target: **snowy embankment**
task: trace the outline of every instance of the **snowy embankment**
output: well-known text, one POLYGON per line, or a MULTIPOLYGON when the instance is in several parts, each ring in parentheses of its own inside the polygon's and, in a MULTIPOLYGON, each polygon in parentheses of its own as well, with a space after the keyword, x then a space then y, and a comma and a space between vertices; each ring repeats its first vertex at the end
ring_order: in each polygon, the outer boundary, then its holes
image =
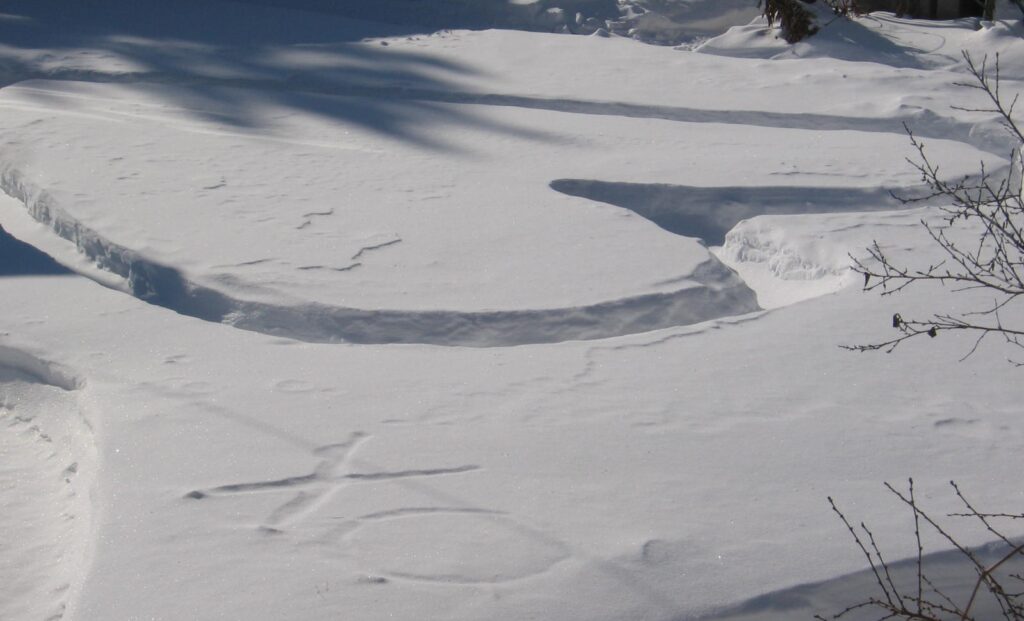
POLYGON ((96 463, 89 424, 83 416, 78 396, 80 381, 65 371, 12 347, 0 345, 0 478, 0 488, 4 509, 0 514, 0 530, 4 562, 0 567, 0 616, 6 619, 44 619, 61 618, 69 599, 75 597, 87 564, 87 551, 90 546, 91 506, 89 494, 96 463))
MULTIPOLYGON (((724 316, 745 314, 759 309, 753 294, 734 273, 711 256, 691 271, 687 286, 677 290, 576 307, 527 310, 461 312, 371 309, 363 310, 317 303, 281 304, 240 299, 188 280, 180 271, 145 258, 140 253, 108 241, 55 206, 47 193, 26 184, 20 174, 8 168, 0 174, 0 186, 11 196, 23 202, 31 216, 67 240, 100 269, 124 278, 126 291, 146 301, 192 317, 245 329, 309 342, 396 343, 420 343, 485 347, 604 338, 696 323, 724 316)), ((367 247, 372 251, 389 243, 367 247)), ((100 275, 100 283, 109 280, 100 275)))
MULTIPOLYGON (((927 288, 882 301, 850 288, 847 255, 875 239, 911 258, 936 259, 916 221, 930 209, 906 210, 887 193, 919 191, 902 122, 910 124, 949 177, 1007 168, 1006 145, 990 115, 950 109, 964 98, 958 48, 1021 54, 1020 23, 929 25, 876 16, 847 27, 884 45, 840 61, 851 32, 836 28, 802 48, 779 48, 763 25, 737 29, 692 53, 612 38, 497 31, 429 31, 412 12, 399 27, 252 3, 101 0, 88 5, 14 0, 3 8, 0 158, 0 225, 87 278, 62 274, 42 259, 0 270, 0 334, 0 458, 4 505, 47 519, 0 522, 0 542, 17 552, 3 577, 27 588, 0 602, 0 617, 212 619, 558 619, 586 621, 796 618, 837 611, 863 595, 862 560, 823 499, 828 494, 873 526, 893 560, 913 556, 912 521, 887 499, 879 483, 912 475, 938 515, 955 509, 944 482, 956 477, 980 507, 1019 510, 1019 373, 996 347, 955 366, 972 341, 953 334, 872 359, 836 346, 877 340, 894 312, 924 314, 948 299, 927 288), (735 56, 752 38, 771 43, 735 56)), ((654 5, 714 13, 712 1, 654 5)), ((969 532, 965 544, 987 543, 987 532, 969 532)), ((1009 70, 1007 89, 1024 78, 1009 70)))
MULTIPOLYGON (((395 342, 488 346, 601 338, 743 314, 757 309, 749 290, 695 239, 715 245, 738 220, 760 214, 893 207, 884 189, 915 183, 900 162, 909 152, 899 121, 913 122, 923 137, 936 137, 950 174, 969 171, 982 158, 998 169, 1001 160, 964 143, 996 151, 971 122, 900 103, 889 118, 862 117, 840 89, 796 112, 771 110, 785 91, 771 83, 786 72, 750 71, 744 78, 763 82, 761 110, 735 110, 735 92, 710 87, 697 107, 686 88, 668 90, 657 105, 637 98, 656 87, 650 75, 628 69, 652 60, 715 79, 733 61, 638 46, 630 41, 551 37, 499 31, 318 46, 269 44, 255 63, 230 46, 174 46, 184 57, 158 73, 131 66, 150 61, 136 49, 71 54, 71 68, 25 53, 26 75, 42 77, 5 88, 2 98, 16 124, 2 151, 5 189, 100 265, 128 280, 126 287, 139 296, 188 315, 308 341, 395 342), (571 90, 528 57, 553 53, 576 66, 594 62, 602 71, 577 76, 571 90), (781 171, 758 165, 774 155, 782 139, 791 144, 781 171), (657 212, 681 223, 669 231, 695 240, 668 236, 632 214, 666 227, 657 212), (550 189, 618 206, 605 209, 554 193, 550 189), (597 162, 583 155, 591 150, 611 155, 597 162), (738 140, 747 144, 744 156, 736 157, 738 140), (867 141, 877 152, 853 151, 867 141), (611 85, 603 75, 629 76, 611 85), (676 182, 700 178, 702 187, 676 182), (47 144, 45 160, 32 155, 47 144)), ((908 99, 896 90, 872 102, 908 99)))

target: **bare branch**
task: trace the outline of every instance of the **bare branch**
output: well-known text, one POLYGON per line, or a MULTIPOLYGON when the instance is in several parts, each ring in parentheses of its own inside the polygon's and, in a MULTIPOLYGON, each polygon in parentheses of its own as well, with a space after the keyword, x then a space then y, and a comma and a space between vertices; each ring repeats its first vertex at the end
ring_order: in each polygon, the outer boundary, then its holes
MULTIPOLYGON (((977 338, 962 360, 976 352, 988 335, 999 334, 1007 344, 1024 348, 1024 330, 1004 325, 999 312, 1024 297, 1024 201, 1020 171, 995 178, 982 163, 978 175, 957 180, 944 179, 937 165, 929 159, 924 144, 905 126, 916 155, 910 162, 930 190, 925 195, 911 198, 895 196, 905 205, 941 199, 946 205, 937 209, 942 218, 921 220, 922 227, 945 258, 937 263, 917 268, 901 265, 888 255, 878 241, 873 242, 864 258, 851 256, 853 270, 864 277, 864 290, 877 292, 884 296, 894 295, 921 283, 931 283, 947 287, 954 293, 977 290, 988 291, 996 297, 990 306, 958 314, 935 315, 925 319, 896 316, 892 326, 900 332, 898 337, 872 344, 842 346, 853 351, 892 351, 907 340, 925 335, 933 338, 941 331, 964 331, 977 333, 977 338)), ((984 93, 991 107, 957 109, 995 113, 1018 144, 1010 160, 1021 162, 1024 134, 1012 114, 1020 96, 1014 95, 1007 106, 1000 90, 999 57, 990 71, 987 57, 978 64, 966 51, 963 55, 972 81, 959 85, 984 93)))
MULTIPOLYGON (((1013 542, 994 526, 992 521, 995 517, 1020 518, 1024 515, 981 513, 970 503, 955 482, 951 482, 954 492, 967 509, 967 513, 957 514, 977 519, 1007 548, 996 561, 986 565, 979 552, 959 542, 950 530, 918 505, 913 480, 908 479, 909 492, 905 494, 886 482, 885 487, 912 510, 914 517, 914 536, 918 549, 915 568, 917 576, 916 595, 902 593, 892 577, 890 569, 869 529, 862 523, 861 528, 869 536, 871 552, 830 497, 829 502, 853 536, 868 562, 883 597, 871 596, 850 606, 830 618, 839 619, 855 610, 874 609, 881 615, 878 619, 894 619, 924 621, 976 621, 982 618, 989 620, 997 610, 1002 621, 1024 621, 1024 593, 1006 589, 1004 585, 1007 580, 1024 581, 1024 577, 1019 574, 1000 576, 998 572, 1014 558, 1024 558, 1024 543, 1013 542), (928 525, 956 549, 976 569, 976 578, 965 586, 965 603, 959 605, 949 593, 944 592, 926 575, 921 532, 921 524, 928 525), (986 593, 992 608, 977 613, 973 612, 986 593)), ((824 620, 819 614, 815 619, 824 620)))

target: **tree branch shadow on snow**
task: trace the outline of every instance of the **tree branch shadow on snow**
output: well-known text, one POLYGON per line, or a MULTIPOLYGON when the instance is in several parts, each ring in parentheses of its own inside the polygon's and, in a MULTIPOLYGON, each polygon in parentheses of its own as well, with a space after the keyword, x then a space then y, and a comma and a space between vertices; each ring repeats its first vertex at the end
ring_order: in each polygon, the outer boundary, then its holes
POLYGON ((267 112, 294 111, 352 125, 432 150, 459 150, 442 130, 464 126, 495 133, 543 141, 547 136, 531 129, 489 119, 470 108, 403 96, 403 91, 451 91, 456 78, 481 74, 471 64, 365 40, 379 37, 414 36, 421 29, 221 0, 179 0, 173 3, 156 0, 69 2, 58 0, 10 0, 0 11, 0 86, 31 78, 102 83, 134 83, 163 85, 155 90, 171 104, 200 119, 252 130, 267 129, 267 112))
POLYGON ((722 245, 726 234, 740 221, 759 215, 782 215, 816 213, 836 213, 845 211, 890 210, 902 207, 884 188, 767 186, 741 187, 702 187, 662 184, 645 184, 576 179, 560 179, 551 182, 550 187, 561 193, 605 203, 629 210, 651 221, 668 232, 684 236, 700 238, 710 246, 722 245))
MULTIPOLYGON (((921 137, 962 140, 981 149, 1004 156, 1004 144, 987 136, 974 136, 972 124, 958 122, 926 110, 888 119, 785 112, 702 109, 472 92, 466 81, 483 73, 468 60, 452 60, 415 50, 416 41, 385 46, 366 39, 401 36, 415 38, 432 29, 419 26, 387 24, 346 19, 330 13, 287 10, 255 0, 246 3, 223 0, 132 0, 91 0, 87 3, 58 0, 6 0, 0 8, 0 86, 32 78, 99 83, 137 83, 158 92, 158 96, 197 118, 243 129, 269 131, 267 117, 294 111, 344 123, 431 150, 465 152, 473 148, 456 142, 457 128, 468 127, 487 133, 541 142, 557 140, 553 135, 487 115, 485 106, 503 106, 573 113, 700 123, 728 123, 780 128, 901 132, 901 122, 912 122, 921 137)), ((66 98, 50 104, 65 108, 74 104, 66 98)), ((888 40, 857 26, 883 44, 888 40)), ((42 90, 26 95, 42 99, 42 90)), ((265 0, 272 5, 285 0, 265 0)))
POLYGON ((938 621, 1024 620, 1021 586, 1024 581, 1024 542, 1009 533, 1020 530, 1009 525, 1024 518, 1024 514, 979 511, 953 480, 949 482, 961 505, 958 511, 941 516, 922 507, 915 492, 914 480, 909 477, 907 488, 899 489, 886 482, 884 487, 912 512, 913 536, 899 548, 916 552, 913 556, 895 562, 888 560, 887 543, 862 521, 856 527, 830 496, 827 501, 852 538, 869 569, 828 580, 764 594, 705 618, 732 621, 751 619, 766 621, 807 617, 813 612, 815 620, 882 621, 892 619, 938 621), (971 546, 966 542, 972 531, 974 537, 996 538, 981 546, 971 546), (945 549, 925 555, 925 547, 937 545, 945 549))
MULTIPOLYGON (((701 616, 699 621, 790 621, 794 619, 809 619, 816 614, 828 614, 855 604, 857 599, 876 588, 876 575, 869 569, 819 582, 801 585, 760 595, 707 616, 701 616)), ((927 570, 934 585, 945 592, 969 596, 969 588, 977 578, 975 567, 960 551, 954 549, 924 555, 921 559, 922 566, 927 570)), ((904 586, 910 592, 917 580, 918 558, 915 556, 888 563, 889 574, 895 584, 904 586)), ((970 550, 982 561, 994 562, 1003 557, 1010 548, 1005 541, 997 540, 970 550)), ((880 617, 877 610, 865 609, 848 612, 843 618, 848 621, 875 621, 880 617)), ((997 610, 986 609, 977 611, 981 616, 975 618, 1002 618, 997 610)), ((1018 558, 1013 565, 1005 568, 1008 573, 1019 573, 1023 567, 1018 558)))

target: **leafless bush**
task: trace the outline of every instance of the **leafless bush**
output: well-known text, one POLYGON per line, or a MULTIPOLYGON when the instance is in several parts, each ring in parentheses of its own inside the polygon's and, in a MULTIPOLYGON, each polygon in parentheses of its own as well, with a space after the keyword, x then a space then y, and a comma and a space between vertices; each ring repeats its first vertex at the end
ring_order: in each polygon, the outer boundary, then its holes
POLYGON ((1014 117, 1019 94, 1009 98, 1001 94, 998 56, 991 72, 985 59, 979 65, 965 52, 964 57, 974 81, 959 85, 983 92, 990 104, 983 108, 956 108, 967 111, 996 113, 1015 142, 1009 174, 992 175, 982 164, 979 175, 949 182, 940 175, 939 167, 930 160, 922 143, 907 129, 918 158, 910 161, 930 190, 926 196, 912 199, 897 197, 906 205, 939 199, 944 205, 938 224, 922 220, 922 225, 944 256, 940 262, 923 267, 906 267, 893 261, 876 240, 867 250, 868 259, 854 258, 854 270, 864 276, 864 289, 892 295, 921 282, 939 283, 951 287, 953 292, 981 290, 994 297, 990 305, 960 314, 936 314, 928 318, 906 318, 899 314, 893 316, 891 325, 901 333, 896 338, 873 344, 846 347, 858 351, 884 350, 889 353, 906 340, 924 335, 935 337, 942 331, 965 331, 979 335, 968 357, 987 336, 995 335, 1018 347, 1024 347, 1024 326, 1004 324, 1000 314, 1024 294, 1024 198, 1022 194, 1021 148, 1024 143, 1024 134, 1014 117), (978 230, 977 236, 965 241, 962 232, 978 230))
POLYGON ((909 490, 905 494, 887 483, 886 488, 913 512, 916 549, 916 579, 908 586, 901 586, 893 577, 892 564, 885 560, 873 534, 863 522, 856 529, 830 496, 829 501, 834 511, 841 519, 866 559, 878 587, 878 592, 830 617, 816 616, 819 621, 838 620, 856 611, 868 610, 877 612, 879 621, 894 619, 925 621, 992 621, 993 616, 981 617, 977 614, 990 614, 997 609, 1003 621, 1024 621, 1024 576, 1005 571, 1012 560, 1024 560, 1024 544, 1011 540, 995 527, 996 521, 1024 519, 1024 514, 984 513, 977 510, 965 497, 955 482, 949 483, 966 510, 946 517, 974 518, 1003 545, 996 561, 986 563, 976 551, 960 542, 945 525, 921 508, 915 497, 913 480, 909 479, 909 490), (922 541, 922 527, 930 528, 952 546, 974 570, 976 577, 969 587, 969 595, 958 601, 957 594, 939 586, 926 569, 922 541), (988 597, 988 613, 977 612, 988 597))

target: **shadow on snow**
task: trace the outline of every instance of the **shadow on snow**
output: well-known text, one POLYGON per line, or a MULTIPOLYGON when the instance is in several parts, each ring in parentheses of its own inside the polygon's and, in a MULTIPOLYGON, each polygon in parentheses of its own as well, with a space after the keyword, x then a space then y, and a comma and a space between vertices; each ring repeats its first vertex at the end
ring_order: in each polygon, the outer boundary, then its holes
POLYGON ((483 118, 467 107, 400 96, 403 90, 446 92, 455 90, 454 78, 480 75, 471 65, 365 40, 385 36, 413 36, 423 28, 348 19, 334 15, 281 9, 276 7, 214 0, 158 0, 67 2, 60 0, 12 0, 0 6, 0 85, 30 79, 46 79, 125 83, 140 82, 170 85, 160 95, 195 116, 218 123, 253 129, 266 127, 263 112, 282 108, 350 124, 430 149, 458 150, 431 128, 466 125, 498 133, 537 138, 542 136, 525 128, 483 118))
MULTIPOLYGON (((868 569, 820 582, 801 585, 757 596, 739 604, 696 619, 689 617, 677 621, 788 621, 795 619, 811 619, 816 614, 829 618, 847 608, 874 597, 882 598, 875 575, 868 569)), ((977 571, 961 552, 954 549, 925 555, 922 560, 922 570, 932 584, 925 584, 924 597, 932 601, 943 602, 942 597, 929 590, 936 587, 961 607, 967 604, 978 575, 977 571)), ((917 558, 908 558, 889 563, 890 578, 905 596, 917 597, 917 558)), ((994 599, 982 588, 972 611, 972 619, 1004 619, 994 599)), ((972 553, 984 564, 993 564, 1004 556, 1009 549, 1004 542, 997 541, 972 549, 972 553)), ((875 621, 886 616, 879 608, 870 606, 851 611, 843 616, 844 621, 875 621)), ((1021 573, 1023 562, 1018 556, 999 570, 1005 586, 1007 575, 1021 573)))
POLYGON ((0 277, 21 276, 68 275, 72 272, 49 256, 34 247, 12 236, 0 225, 0 277))
POLYGON ((783 215, 896 209, 902 205, 883 188, 770 186, 766 187, 702 187, 662 184, 646 184, 577 179, 557 179, 549 187, 561 193, 605 203, 630 210, 672 233, 701 239, 710 246, 722 245, 727 234, 739 221, 759 215, 783 215))

